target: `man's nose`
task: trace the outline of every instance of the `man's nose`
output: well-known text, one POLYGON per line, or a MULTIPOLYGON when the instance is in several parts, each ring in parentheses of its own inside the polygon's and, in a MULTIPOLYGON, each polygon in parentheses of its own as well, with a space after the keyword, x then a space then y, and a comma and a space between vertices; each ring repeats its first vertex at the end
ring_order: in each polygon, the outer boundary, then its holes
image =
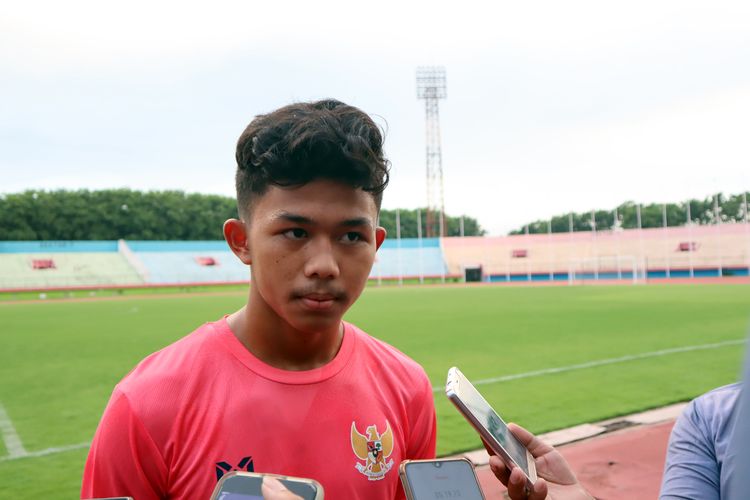
POLYGON ((338 263, 332 243, 328 239, 322 239, 316 242, 310 247, 310 252, 305 267, 305 275, 310 278, 314 277, 322 279, 330 279, 338 277, 340 272, 338 263))

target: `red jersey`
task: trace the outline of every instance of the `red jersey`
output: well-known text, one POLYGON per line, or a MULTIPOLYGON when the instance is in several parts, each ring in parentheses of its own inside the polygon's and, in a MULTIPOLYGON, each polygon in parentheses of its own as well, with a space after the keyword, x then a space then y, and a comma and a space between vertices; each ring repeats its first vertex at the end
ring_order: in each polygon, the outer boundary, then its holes
POLYGON ((405 459, 433 458, 435 451, 436 423, 432 388, 421 366, 400 352, 346 322, 341 348, 333 360, 321 368, 305 371, 288 371, 271 367, 253 356, 232 333, 225 319, 204 325, 188 336, 146 358, 116 386, 93 439, 83 476, 82 498, 128 495, 137 500, 163 499, 208 499, 218 479, 229 470, 244 470, 313 478, 322 484, 328 499, 391 499, 404 497, 398 477, 398 464, 405 459))

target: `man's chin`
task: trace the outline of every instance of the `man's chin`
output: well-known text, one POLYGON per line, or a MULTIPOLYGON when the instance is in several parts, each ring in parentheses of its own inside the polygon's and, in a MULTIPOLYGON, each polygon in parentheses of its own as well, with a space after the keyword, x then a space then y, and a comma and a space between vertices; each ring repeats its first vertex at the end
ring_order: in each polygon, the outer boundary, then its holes
POLYGON ((298 318, 291 322, 290 323, 291 326, 302 333, 313 335, 322 334, 334 334, 339 332, 342 321, 342 317, 337 315, 326 316, 322 315, 311 315, 310 317, 304 318, 298 318))

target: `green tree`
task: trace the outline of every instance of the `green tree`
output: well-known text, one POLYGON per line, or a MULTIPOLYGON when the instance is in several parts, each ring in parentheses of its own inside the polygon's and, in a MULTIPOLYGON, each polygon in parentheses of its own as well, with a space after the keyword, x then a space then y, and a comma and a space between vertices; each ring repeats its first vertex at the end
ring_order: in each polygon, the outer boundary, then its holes
MULTIPOLYGON (((223 238, 222 228, 224 221, 237 215, 235 198, 216 195, 190 194, 175 190, 141 192, 128 189, 109 189, 96 191, 82 190, 28 191, 15 194, 0 195, 0 240, 115 240, 119 239, 142 240, 219 240, 223 238)), ((417 210, 400 209, 401 233, 402 238, 416 238, 418 233, 417 210)), ((380 222, 387 230, 390 238, 396 238, 396 210, 381 210, 380 222)), ((483 235, 484 231, 475 219, 463 215, 464 234, 468 236, 483 235)), ((446 216, 447 233, 450 237, 460 235, 460 217, 446 216)), ((421 209, 422 227, 426 227, 426 214, 421 209)))
MULTIPOLYGON (((664 226, 664 212, 666 211, 666 226, 681 226, 687 223, 689 205, 691 222, 695 224, 733 223, 745 221, 745 199, 750 197, 750 193, 746 192, 743 199, 743 193, 727 196, 721 193, 708 196, 704 199, 692 199, 686 202, 661 204, 652 203, 640 207, 641 228, 655 228, 664 226)), ((626 229, 638 228, 638 208, 636 202, 628 201, 610 210, 594 210, 597 230, 615 229, 615 210, 617 214, 617 226, 626 229)), ((552 232, 569 232, 572 223, 572 231, 592 231, 592 212, 585 212, 552 216, 551 220, 552 232)), ((509 234, 524 234, 528 229, 528 233, 542 233, 548 231, 548 221, 533 221, 509 232, 509 234)))
POLYGON ((0 240, 114 240, 118 239, 171 240, 222 239, 222 223, 228 218, 236 216, 236 205, 233 198, 214 195, 188 194, 178 191, 160 191, 142 192, 125 189, 112 189, 97 191, 80 190, 30 191, 0 196, 0 240))
MULTIPOLYGON (((417 238, 419 232, 418 213, 421 219, 422 237, 426 237, 427 218, 426 211, 423 207, 422 209, 398 209, 401 229, 399 234, 403 238, 417 238)), ((460 216, 453 216, 445 215, 446 236, 461 236, 460 226, 462 217, 464 226, 464 236, 480 236, 486 233, 481 227, 476 219, 464 215, 460 216)), ((396 238, 398 233, 396 227, 396 214, 397 210, 391 210, 383 209, 380 213, 379 224, 385 228, 387 232, 388 238, 396 238)))

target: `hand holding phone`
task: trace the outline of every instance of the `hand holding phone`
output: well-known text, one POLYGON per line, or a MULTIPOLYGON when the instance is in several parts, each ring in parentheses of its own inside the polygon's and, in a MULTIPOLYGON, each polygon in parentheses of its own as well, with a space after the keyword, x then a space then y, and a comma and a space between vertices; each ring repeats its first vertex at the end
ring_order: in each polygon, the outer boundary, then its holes
POLYGON ((490 468, 497 478, 508 488, 507 493, 508 497, 513 500, 543 500, 548 498, 548 493, 553 498, 563 498, 569 500, 594 500, 593 496, 587 492, 578 481, 574 473, 565 459, 558 451, 525 429, 515 424, 509 424, 509 429, 539 462, 536 472, 539 479, 535 481, 532 488, 528 488, 523 473, 519 468, 514 468, 511 472, 497 455, 490 457, 490 468))
POLYGON ((464 375, 455 366, 449 370, 446 385, 446 394, 456 407, 476 430, 487 445, 503 462, 510 470, 517 466, 523 473, 529 488, 531 488, 537 477, 534 458, 527 448, 510 432, 506 424, 464 375))

